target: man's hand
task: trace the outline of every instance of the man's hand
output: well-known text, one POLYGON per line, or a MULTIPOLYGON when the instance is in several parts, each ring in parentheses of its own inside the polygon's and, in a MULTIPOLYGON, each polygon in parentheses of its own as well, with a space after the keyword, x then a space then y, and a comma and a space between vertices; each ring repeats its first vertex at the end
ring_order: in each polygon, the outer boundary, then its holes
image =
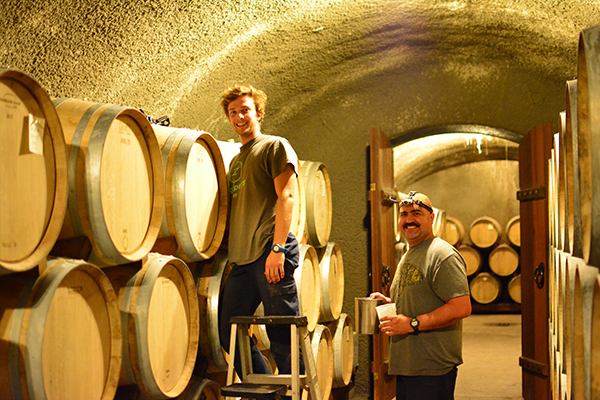
POLYGON ((285 275, 284 265, 285 259, 285 253, 280 253, 270 252, 267 258, 265 265, 265 276, 269 284, 274 284, 280 281, 285 275))
POLYGON ((411 318, 406 316, 402 314, 387 316, 381 318, 379 327, 381 331, 385 334, 389 336, 402 335, 414 332, 413 328, 410 325, 411 318))
POLYGON ((391 299, 388 297, 379 292, 373 292, 375 293, 371 293, 369 297, 371 299, 378 299, 383 300, 383 303, 386 304, 391 302, 391 299))

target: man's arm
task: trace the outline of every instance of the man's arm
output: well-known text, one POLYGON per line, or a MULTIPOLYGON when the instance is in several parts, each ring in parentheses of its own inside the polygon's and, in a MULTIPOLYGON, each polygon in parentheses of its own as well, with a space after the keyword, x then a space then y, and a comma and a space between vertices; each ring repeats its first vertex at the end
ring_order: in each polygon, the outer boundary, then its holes
MULTIPOLYGON (((273 179, 278 199, 276 210, 274 238, 272 242, 284 246, 290 229, 294 205, 296 201, 294 188, 297 184, 296 175, 292 164, 287 164, 283 172, 273 179)), ((276 283, 283 278, 285 274, 284 269, 285 254, 271 252, 267 258, 265 268, 265 275, 269 283, 276 283)))
MULTIPOLYGON (((432 330, 444 328, 451 325, 464 318, 468 317, 471 313, 471 303, 469 294, 450 299, 443 305, 428 313, 416 316, 420 323, 419 328, 420 331, 432 330)), ((407 316, 400 314, 399 315, 384 317, 382 318, 380 327, 383 332, 389 336, 396 335, 401 335, 414 332, 410 324, 412 316, 407 316)))
POLYGON ((429 330, 440 329, 451 325, 464 318, 468 317, 471 313, 471 302, 469 294, 464 296, 456 297, 450 300, 440 307, 431 312, 417 317, 420 323, 419 330, 429 330))

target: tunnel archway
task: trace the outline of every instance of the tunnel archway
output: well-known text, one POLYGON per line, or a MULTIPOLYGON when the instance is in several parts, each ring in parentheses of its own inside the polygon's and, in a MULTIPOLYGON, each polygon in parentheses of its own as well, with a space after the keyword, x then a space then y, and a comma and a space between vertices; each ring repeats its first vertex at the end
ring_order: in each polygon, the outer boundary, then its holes
POLYGON ((522 136, 510 131, 482 125, 468 124, 442 125, 420 128, 395 137, 391 140, 394 150, 394 180, 397 190, 403 194, 411 190, 417 190, 427 194, 431 197, 435 207, 443 211, 447 215, 460 220, 467 230, 473 221, 484 216, 494 218, 503 226, 519 213, 519 204, 516 198, 516 192, 519 186, 519 146, 522 136))
POLYGON ((518 145, 522 139, 521 135, 507 130, 482 125, 468 124, 457 124, 455 125, 443 125, 420 128, 395 137, 390 141, 394 149, 394 174, 397 187, 403 187, 409 184, 420 180, 431 174, 462 165, 485 161, 518 161, 518 145))

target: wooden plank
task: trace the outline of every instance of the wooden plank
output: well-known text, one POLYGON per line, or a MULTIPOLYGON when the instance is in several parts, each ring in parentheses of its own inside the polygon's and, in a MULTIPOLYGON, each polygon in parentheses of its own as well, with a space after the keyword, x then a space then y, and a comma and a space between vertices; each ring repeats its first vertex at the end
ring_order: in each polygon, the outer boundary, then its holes
MULTIPOLYGON (((527 400, 550 399, 550 380, 547 373, 549 361, 548 303, 549 299, 548 284, 548 251, 549 237, 548 200, 546 196, 522 198, 520 204, 521 238, 520 256, 522 283, 522 337, 523 397, 527 400), (545 276, 544 283, 539 275, 543 268, 545 276), (534 369, 525 367, 534 364, 538 367, 534 369)), ((550 158, 553 134, 551 124, 547 122, 534 127, 520 144, 519 174, 520 178, 520 191, 544 188, 548 187, 548 159, 550 158)))
MULTIPOLYGON (((393 161, 393 153, 391 143, 383 133, 377 128, 372 128, 370 134, 370 180, 369 195, 371 218, 371 284, 373 292, 380 292, 389 296, 391 282, 396 268, 396 252, 394 244, 394 227, 396 223, 394 215, 394 203, 386 200, 390 192, 394 192, 393 161)), ((389 400, 395 397, 395 376, 388 375, 389 357, 389 341, 386 335, 380 333, 372 336, 373 361, 371 368, 373 379, 373 400, 389 400)))

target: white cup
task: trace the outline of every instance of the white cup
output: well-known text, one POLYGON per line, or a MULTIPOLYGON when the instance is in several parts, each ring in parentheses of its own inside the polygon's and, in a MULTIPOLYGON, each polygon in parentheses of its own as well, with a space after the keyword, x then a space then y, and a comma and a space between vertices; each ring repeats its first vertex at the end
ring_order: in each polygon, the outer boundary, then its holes
POLYGON ((378 313, 378 318, 380 319, 385 316, 396 315, 396 307, 395 303, 386 303, 388 304, 383 304, 376 307, 377 315, 378 313))

